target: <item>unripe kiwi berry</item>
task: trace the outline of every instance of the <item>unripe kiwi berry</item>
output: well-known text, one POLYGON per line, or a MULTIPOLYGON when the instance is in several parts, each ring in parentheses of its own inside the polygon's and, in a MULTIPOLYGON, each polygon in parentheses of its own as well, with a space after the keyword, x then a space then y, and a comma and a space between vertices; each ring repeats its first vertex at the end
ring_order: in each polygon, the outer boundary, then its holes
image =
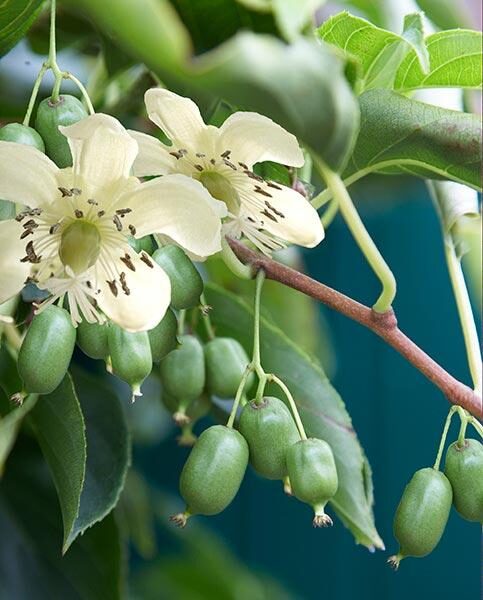
POLYGON ((160 372, 164 392, 171 396, 186 408, 190 402, 200 396, 203 392, 205 384, 205 369, 203 348, 199 340, 194 335, 182 335, 179 340, 180 343, 178 347, 167 355, 160 363, 160 372))
POLYGON ((186 503, 186 510, 182 513, 172 516, 171 520, 183 528, 191 515, 199 514, 204 515, 215 515, 224 510, 232 501, 239 489, 247 467, 249 454, 247 442, 239 432, 231 428, 221 425, 215 425, 205 430, 197 440, 183 468, 180 478, 180 492, 186 503))
POLYGON ((108 337, 109 323, 90 323, 86 321, 82 321, 77 328, 77 344, 84 353, 91 358, 106 360, 109 355, 108 337))
POLYGON ((178 324, 176 316, 172 310, 168 308, 167 312, 157 326, 148 331, 148 335, 151 348, 152 358, 153 362, 158 363, 168 354, 176 348, 177 342, 177 332, 178 324))
POLYGON ((151 349, 147 331, 133 332, 126 331, 117 325, 111 324, 108 330, 108 344, 109 352, 112 368, 112 372, 131 386, 133 402, 136 396, 142 395, 141 390, 141 386, 143 382, 150 373, 152 369, 152 362, 151 349))
POLYGON ((327 502, 336 494, 338 487, 338 476, 333 454, 330 446, 326 441, 315 438, 309 438, 297 442, 289 448, 286 455, 287 463, 287 468, 292 494, 301 501, 311 505, 314 511, 313 527, 326 527, 332 525, 332 519, 324 513, 327 502))
POLYGON ((31 146, 42 152, 45 152, 45 147, 43 139, 36 130, 31 127, 18 123, 10 123, 0 128, 0 140, 13 142, 31 146))
POLYGON ((423 557, 430 553, 436 547, 444 532, 449 515, 453 496, 451 484, 443 473, 433 468, 422 468, 415 473, 405 489, 395 514, 394 523, 394 534, 399 543, 400 547, 397 554, 389 558, 388 562, 393 568, 397 569, 401 560, 408 556, 417 557, 423 557))
MULTIPOLYGON (((238 341, 232 338, 217 337, 209 341, 204 347, 206 370, 207 386, 212 394, 221 398, 231 398, 235 397, 238 387, 243 376, 250 361, 244 349, 238 341)), ((245 389, 249 389, 253 381, 253 374, 250 374, 245 389)))
POLYGON ((449 446, 446 455, 444 473, 450 482, 453 490, 453 504, 460 515, 467 520, 475 522, 483 522, 483 446, 477 439, 465 439, 461 447, 456 441, 449 446))
POLYGON ((38 106, 35 123, 35 127, 43 139, 45 144, 46 154, 56 163, 59 168, 64 168, 72 165, 72 158, 67 139, 59 130, 59 126, 69 126, 85 118, 88 114, 82 103, 76 97, 69 95, 61 95, 55 103, 51 98, 44 99, 38 106))
POLYGON ((18 371, 24 385, 24 390, 29 393, 48 394, 54 391, 62 381, 68 369, 74 348, 76 336, 76 330, 72 323, 70 315, 66 310, 55 305, 51 305, 34 317, 28 329, 19 352, 18 361, 18 371))
POLYGON ((255 401, 248 402, 243 408, 239 420, 239 430, 248 442, 250 453, 250 462, 255 470, 261 475, 269 479, 284 479, 287 473, 286 453, 289 447, 299 440, 300 436, 290 411, 280 399, 272 397, 264 397, 258 405, 255 401))
POLYGON ((171 305, 178 310, 192 308, 198 305, 200 300, 200 296, 203 291, 203 282, 200 275, 189 258, 181 248, 175 245, 167 245, 153 252, 152 258, 167 274, 171 283, 171 305))

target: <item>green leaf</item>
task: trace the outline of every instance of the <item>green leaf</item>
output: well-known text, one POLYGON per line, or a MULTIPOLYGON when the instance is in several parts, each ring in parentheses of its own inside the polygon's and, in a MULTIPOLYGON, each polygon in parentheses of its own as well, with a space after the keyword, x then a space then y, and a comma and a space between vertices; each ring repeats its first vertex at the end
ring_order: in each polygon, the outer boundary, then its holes
POLYGON ((84 419, 71 377, 67 374, 62 382, 56 390, 50 394, 42 396, 30 415, 30 419, 45 458, 51 470, 52 475, 58 494, 64 526, 63 552, 65 552, 74 538, 74 525, 78 515, 85 474, 86 460, 86 440, 84 419))
POLYGON ((62 541, 62 519, 55 490, 38 449, 32 442, 24 437, 19 442, 7 465, 6 473, 0 489, 0 530, 6 543, 0 544, 0 597, 12 599, 34 598, 38 600, 66 599, 85 600, 120 600, 123 596, 123 549, 120 534, 112 514, 90 529, 75 543, 64 558, 59 551, 62 541))
POLYGON ((425 40, 430 66, 428 72, 424 72, 419 62, 415 51, 410 51, 403 60, 398 70, 393 87, 399 91, 408 91, 421 88, 441 88, 445 87, 478 88, 482 86, 482 33, 470 30, 449 30, 430 35, 425 40))
MULTIPOLYGON (((15 407, 6 414, 0 409, 0 479, 3 474, 6 461, 15 443, 23 419, 32 409, 35 405, 37 397, 31 394, 21 406, 15 407)), ((8 406, 9 400, 0 387, 0 407, 8 406)))
POLYGON ((326 0, 272 0, 272 9, 278 26, 286 40, 291 41, 295 40, 301 33, 304 28, 310 23, 314 16, 315 12, 326 0))
POLYGON ((97 522, 103 519, 116 505, 122 490, 130 461, 130 440, 124 413, 117 397, 109 388, 79 369, 75 369, 72 374, 85 422, 87 447, 87 457, 84 481, 78 514, 67 542, 67 548, 76 537, 97 522))
POLYGON ((43 0, 5 0, 1 3, 0 20, 0 57, 4 55, 23 37, 35 20, 42 6, 43 0))
POLYGON ((420 14, 412 14, 405 17, 404 30, 401 36, 376 26, 364 19, 342 12, 328 19, 317 31, 320 38, 356 58, 361 64, 361 78, 358 85, 359 92, 377 88, 392 88, 402 91, 432 87, 448 87, 479 88, 482 84, 481 59, 481 33, 469 30, 455 30, 439 32, 423 39, 423 26, 420 14))
POLYGON ((196 62, 189 82, 244 109, 257 111, 268 116, 294 134, 335 170, 340 170, 345 163, 352 148, 359 121, 357 104, 344 74, 345 62, 326 47, 306 39, 299 39, 289 46, 272 37, 242 32, 215 50, 206 54, 196 62))
MULTIPOLYGON (((301 350, 277 327, 262 317, 261 322, 261 351, 264 368, 282 378, 292 392, 308 435, 328 440, 333 450, 339 475, 339 489, 331 505, 344 523, 351 531, 357 542, 372 548, 382 548, 383 544, 375 528, 372 511, 372 498, 370 478, 367 462, 352 425, 351 420, 340 397, 328 380, 320 365, 301 350)), ((248 350, 252 345, 253 311, 244 301, 216 286, 207 286, 207 301, 213 308, 211 315, 214 324, 221 335, 231 335, 240 341, 248 350)))
POLYGON ((371 172, 398 173, 404 172, 430 179, 446 179, 465 184, 477 190, 481 189, 480 167, 482 155, 481 146, 481 120, 475 115, 445 109, 407 98, 389 90, 372 90, 365 93, 360 97, 361 116, 361 127, 358 139, 350 161, 342 176, 347 186, 371 172))
MULTIPOLYGON (((16 362, 4 344, 0 348, 0 388, 4 391, 8 398, 9 398, 15 393, 20 391, 23 387, 22 382, 18 374, 16 362)), ((7 309, 5 312, 12 313, 5 304, 1 306, 7 309)))

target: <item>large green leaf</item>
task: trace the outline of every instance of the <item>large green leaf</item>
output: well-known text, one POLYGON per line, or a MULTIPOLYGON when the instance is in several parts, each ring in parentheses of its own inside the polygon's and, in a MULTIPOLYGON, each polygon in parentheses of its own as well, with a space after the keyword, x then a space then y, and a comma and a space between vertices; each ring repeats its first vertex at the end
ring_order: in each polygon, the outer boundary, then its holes
POLYGON ((64 526, 63 550, 65 552, 74 538, 74 527, 79 511, 81 495, 84 482, 87 452, 84 419, 71 377, 67 375, 55 391, 40 398, 30 416, 33 427, 45 458, 50 467, 58 494, 64 526))
MULTIPOLYGON (((382 548, 383 544, 375 528, 372 511, 372 487, 369 467, 352 425, 351 420, 340 397, 327 378, 320 365, 294 344, 279 328, 262 318, 261 323, 261 343, 262 361, 265 369, 276 374, 283 379, 294 396, 308 435, 325 439, 330 443, 335 455, 339 478, 339 489, 332 503, 333 508, 344 523, 352 532, 357 542, 372 548, 382 548)), ((218 332, 235 337, 248 349, 252 346, 253 314, 251 307, 236 296, 215 286, 208 286, 206 299, 213 308, 211 315, 218 332)))
POLYGON ((74 543, 68 554, 62 557, 59 549, 62 543, 62 520, 55 491, 44 462, 36 446, 24 437, 19 442, 7 466, 6 473, 0 488, 0 528, 2 540, 0 547, 0 598, 47 600, 71 598, 77 600, 120 600, 123 596, 123 550, 119 531, 112 515, 90 529, 74 543))
POLYGON ((481 142, 482 128, 480 119, 475 115, 445 109, 407 98, 389 90, 371 90, 360 96, 361 118, 361 128, 353 154, 343 176, 346 186, 372 172, 406 172, 427 178, 452 180, 480 190, 481 186, 480 168, 482 155, 481 142))
POLYGON ((40 11, 43 0, 2 0, 0 3, 0 57, 7 53, 25 34, 34 21, 40 11))
POLYGON ((76 368, 72 374, 86 426, 87 458, 84 483, 80 500, 79 512, 73 525, 68 544, 88 528, 105 517, 117 503, 123 487, 130 460, 130 439, 124 414, 117 396, 108 388, 98 381, 76 368))
POLYGON ((481 56, 482 52, 482 37, 480 32, 468 30, 454 30, 439 32, 423 39, 421 16, 417 14, 407 16, 402 36, 378 27, 364 19, 342 12, 328 19, 318 30, 319 37, 359 60, 361 67, 360 73, 359 92, 376 88, 393 88, 403 92, 420 88, 445 87, 479 88, 482 84, 481 56))

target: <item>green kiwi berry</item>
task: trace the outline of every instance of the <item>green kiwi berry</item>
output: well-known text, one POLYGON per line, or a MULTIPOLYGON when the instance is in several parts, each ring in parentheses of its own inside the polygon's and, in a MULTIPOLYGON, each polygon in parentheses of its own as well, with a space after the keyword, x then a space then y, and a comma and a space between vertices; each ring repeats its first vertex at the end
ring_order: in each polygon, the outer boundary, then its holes
POLYGON ((189 258, 181 248, 175 245, 167 245, 155 251, 151 258, 165 271, 169 278, 171 283, 171 305, 176 309, 185 309, 192 308, 198 305, 200 301, 200 296, 203 291, 203 282, 200 275, 189 258))
POLYGON ((299 440, 300 436, 290 411, 282 401, 273 397, 264 397, 258 405, 255 401, 248 402, 242 410, 239 421, 239 430, 248 442, 250 453, 250 461, 255 470, 261 475, 269 479, 285 479, 287 472, 286 453, 289 447, 299 440))
POLYGON ((325 512, 326 503, 336 494, 338 487, 338 476, 333 454, 330 446, 326 441, 315 438, 309 438, 297 442, 288 449, 286 456, 288 473, 292 494, 301 501, 311 505, 314 511, 313 527, 324 527, 332 525, 332 520, 325 512))
POLYGON ((24 385, 24 390, 29 393, 48 394, 55 390, 64 378, 70 363, 74 348, 76 336, 76 330, 72 323, 70 315, 66 310, 52 304, 34 317, 28 329, 19 352, 18 361, 18 371, 24 385))
POLYGON ((77 344, 84 353, 91 358, 106 360, 109 355, 108 337, 109 325, 108 323, 90 323, 86 321, 82 321, 77 328, 77 344))
POLYGON ((18 143, 34 147, 40 151, 45 153, 45 147, 43 139, 36 130, 31 127, 18 123, 10 123, 0 128, 0 140, 18 143))
POLYGON ((221 425, 215 425, 205 430, 197 440, 183 468, 180 479, 180 492, 186 503, 186 510, 182 513, 175 515, 170 519, 183 528, 191 515, 199 514, 204 515, 214 515, 220 513, 231 503, 239 489, 247 467, 249 454, 247 442, 239 432, 231 428, 221 425))
POLYGON ((108 330, 108 345, 110 358, 112 367, 112 372, 131 386, 133 401, 136 397, 141 395, 141 385, 152 369, 152 363, 151 348, 147 331, 133 332, 126 331, 117 325, 111 324, 108 330))
POLYGON ((408 556, 417 557, 423 557, 430 553, 436 547, 444 532, 451 508, 453 494, 451 485, 447 477, 441 472, 432 468, 422 468, 415 473, 405 489, 395 514, 394 523, 394 534, 399 543, 400 547, 397 554, 389 558, 388 562, 397 570, 401 560, 408 556))
POLYGON ((179 340, 179 346, 165 357, 160 364, 160 371, 163 388, 163 392, 174 398, 185 410, 190 402, 199 397, 203 392, 205 384, 205 369, 203 348, 198 338, 192 335, 182 335, 179 340))
MULTIPOLYGON (((212 394, 221 398, 234 398, 239 385, 246 368, 250 361, 244 349, 238 341, 232 338, 219 337, 211 340, 204 346, 207 383, 208 388, 212 394)), ((253 374, 251 374, 248 379, 245 390, 249 388, 253 381, 253 374)))
POLYGON ((45 144, 46 154, 56 163, 59 168, 64 168, 72 165, 72 158, 67 139, 59 130, 59 126, 69 126, 85 118, 88 114, 82 103, 76 97, 69 95, 61 95, 55 103, 51 98, 44 99, 38 106, 35 123, 35 128, 43 138, 45 144))
POLYGON ((453 490, 453 504, 460 515, 470 521, 483 523, 483 445, 476 439, 465 439, 463 445, 459 446, 457 442, 452 443, 449 447, 446 454, 444 473, 450 482, 453 490))
POLYGON ((158 363, 168 354, 176 348, 177 342, 177 332, 178 324, 177 319, 174 313, 171 309, 168 309, 165 315, 158 325, 149 331, 148 330, 148 335, 151 348, 152 358, 153 362, 158 363))

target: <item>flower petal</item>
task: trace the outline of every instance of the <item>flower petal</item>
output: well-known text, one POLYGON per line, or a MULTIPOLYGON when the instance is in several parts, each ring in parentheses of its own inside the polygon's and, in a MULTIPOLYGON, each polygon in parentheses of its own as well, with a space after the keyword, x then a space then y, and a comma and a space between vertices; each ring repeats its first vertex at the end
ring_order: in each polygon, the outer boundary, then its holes
POLYGON ((226 205, 222 202, 215 200, 199 182, 184 175, 176 174, 165 176, 140 185, 135 191, 124 195, 120 198, 118 204, 120 208, 129 208, 133 210, 125 218, 126 226, 132 225, 135 229, 135 238, 154 233, 163 234, 192 254, 201 257, 206 257, 221 250, 221 220, 226 214, 226 205))
POLYGON ((125 257, 127 253, 134 270, 119 260, 116 266, 119 273, 124 273, 123 278, 126 287, 123 291, 122 283, 118 278, 113 285, 111 269, 106 268, 113 267, 112 263, 108 263, 107 267, 105 261, 101 261, 102 267, 98 267, 98 278, 97 283, 100 290, 97 300, 99 306, 107 317, 128 331, 137 331, 150 330, 160 322, 169 306, 171 298, 171 287, 169 278, 163 270, 143 252, 139 256, 127 245, 121 248, 119 254, 125 257))
POLYGON ((67 137, 73 158, 73 173, 90 186, 90 191, 110 186, 124 178, 128 178, 138 150, 137 142, 130 136, 118 120, 105 114, 93 114, 72 125, 58 128, 67 137))
POLYGON ((59 196, 56 177, 59 172, 58 167, 46 156, 36 148, 18 143, 0 141, 0 198, 14 202, 27 205, 32 208, 45 206, 59 196))
POLYGON ((20 240, 20 236, 24 230, 19 222, 13 220, 0 221, 0 305, 21 291, 24 286, 24 282, 31 272, 31 264, 19 262, 25 254, 25 240, 20 240))
POLYGON ((271 197, 265 200, 264 214, 257 213, 256 217, 263 220, 265 230, 287 242, 307 247, 313 247, 320 243, 324 237, 324 230, 317 212, 310 203, 301 194, 290 188, 281 185, 276 188, 269 187, 271 197))
POLYGON ((169 154, 169 148, 156 138, 152 136, 133 130, 128 130, 129 134, 138 142, 139 151, 133 166, 133 174, 137 177, 163 175, 172 172, 176 159, 169 154))
POLYGON ((168 90, 160 88, 152 88, 145 93, 145 102, 149 118, 165 133, 174 144, 192 148, 196 147, 196 143, 199 136, 206 127, 204 123, 197 105, 190 99, 178 95, 168 90))
POLYGON ((295 136, 285 130, 269 118, 254 112, 236 112, 227 118, 219 130, 219 152, 230 150, 235 160, 245 162, 250 169, 254 164, 264 161, 273 161, 285 165, 300 167, 304 164, 303 155, 295 136))

